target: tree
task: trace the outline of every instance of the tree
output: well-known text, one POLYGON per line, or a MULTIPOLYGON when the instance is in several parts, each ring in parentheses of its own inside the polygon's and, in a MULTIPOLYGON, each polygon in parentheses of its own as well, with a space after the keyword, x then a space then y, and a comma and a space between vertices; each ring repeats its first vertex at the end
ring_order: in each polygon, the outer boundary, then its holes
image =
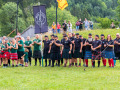
MULTIPOLYGON (((11 31, 15 29, 16 25, 16 7, 17 7, 16 3, 10 2, 7 3, 1 7, 0 12, 0 16, 1 16, 0 20, 1 30, 1 35, 8 35, 11 31)), ((26 30, 25 21, 23 18, 23 14, 21 9, 19 7, 18 12, 18 28, 19 32, 22 32, 25 28, 26 30)))
POLYGON ((120 0, 118 0, 118 5, 116 9, 117 15, 119 18, 120 20, 120 0))

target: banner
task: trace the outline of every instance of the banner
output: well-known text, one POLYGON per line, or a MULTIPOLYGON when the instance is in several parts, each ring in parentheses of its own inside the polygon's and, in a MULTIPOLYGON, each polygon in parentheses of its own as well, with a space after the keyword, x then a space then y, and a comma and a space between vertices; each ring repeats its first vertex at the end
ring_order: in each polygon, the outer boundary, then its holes
POLYGON ((35 34, 43 33, 48 32, 48 26, 47 21, 46 12, 45 5, 41 5, 39 6, 33 6, 34 17, 35 25, 35 34))
POLYGON ((58 7, 62 10, 64 10, 68 5, 67 0, 57 0, 58 2, 58 7))

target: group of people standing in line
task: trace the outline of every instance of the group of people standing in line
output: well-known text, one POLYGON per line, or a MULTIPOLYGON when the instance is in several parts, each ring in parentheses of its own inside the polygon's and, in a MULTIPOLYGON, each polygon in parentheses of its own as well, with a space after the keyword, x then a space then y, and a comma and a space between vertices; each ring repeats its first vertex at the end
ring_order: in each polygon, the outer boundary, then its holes
MULTIPOLYGON (((73 66, 80 67, 81 67, 81 60, 83 60, 83 65, 84 67, 88 67, 88 60, 91 59, 92 67, 95 67, 95 62, 97 59, 98 63, 98 67, 100 67, 100 62, 102 57, 103 66, 106 67, 106 64, 107 60, 105 59, 108 59, 109 67, 114 67, 116 64, 116 60, 119 60, 120 58, 120 36, 118 32, 116 35, 116 37, 113 41, 111 35, 108 35, 106 39, 105 38, 104 34, 101 34, 100 38, 99 35, 95 35, 95 41, 93 38, 91 33, 89 33, 88 38, 83 38, 83 36, 78 33, 68 33, 68 36, 67 34, 63 34, 63 38, 60 40, 58 40, 58 36, 54 35, 55 34, 51 35, 51 40, 46 34, 45 36, 43 41, 42 41, 44 44, 43 56, 45 63, 45 67, 49 66, 54 67, 54 64, 56 64, 56 66, 59 66, 64 64, 64 67, 67 67, 68 64, 67 64, 69 60, 69 67, 73 66), (79 60, 79 64, 78 62, 77 60, 79 60), (49 60, 49 64, 47 63, 49 60)), ((35 60, 35 66, 37 66, 37 59, 39 59, 39 64, 41 67, 41 57, 42 59, 41 52, 41 44, 42 44, 38 34, 36 34, 35 39, 32 41, 31 41, 29 36, 28 36, 26 41, 25 42, 24 38, 19 35, 15 36, 10 42, 4 35, 2 42, 2 45, 0 45, 0 65, 1 67, 2 63, 4 68, 10 66, 10 60, 12 60, 12 67, 16 66, 16 67, 20 66, 24 67, 22 66, 28 67, 28 61, 30 66, 31 66, 31 60, 32 56, 35 60), (33 47, 33 52, 32 49, 32 45, 33 47), (25 61, 25 65, 24 63, 25 61)))
MULTIPOLYGON (((83 29, 83 24, 84 24, 84 28, 85 28, 85 30, 93 30, 93 22, 92 21, 89 21, 85 18, 85 21, 83 22, 81 21, 81 19, 76 22, 76 31, 80 30, 81 31, 83 29)), ((72 23, 69 20, 68 23, 66 23, 66 19, 62 25, 62 27, 61 27, 61 25, 59 24, 59 22, 57 22, 57 31, 59 33, 61 32, 61 30, 63 30, 64 33, 67 32, 67 31, 71 33, 73 32, 73 29, 72 29, 72 23), (62 28, 62 29, 61 29, 62 28)), ((52 31, 54 35, 56 33, 56 25, 54 21, 52 25, 52 31)))

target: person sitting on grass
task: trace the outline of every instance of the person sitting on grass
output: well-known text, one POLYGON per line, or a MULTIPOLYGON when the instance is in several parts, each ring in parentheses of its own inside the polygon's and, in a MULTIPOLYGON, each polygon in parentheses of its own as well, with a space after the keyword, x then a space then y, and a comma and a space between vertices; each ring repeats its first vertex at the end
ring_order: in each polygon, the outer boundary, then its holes
POLYGON ((29 51, 26 47, 25 50, 24 55, 20 58, 24 58, 25 66, 26 67, 28 67, 28 53, 29 51))

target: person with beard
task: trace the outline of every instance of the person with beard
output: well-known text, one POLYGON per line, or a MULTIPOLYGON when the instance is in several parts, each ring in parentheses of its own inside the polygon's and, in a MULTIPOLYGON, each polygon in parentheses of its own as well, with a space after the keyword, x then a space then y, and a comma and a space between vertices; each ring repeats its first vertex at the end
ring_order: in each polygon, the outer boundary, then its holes
POLYGON ((101 43, 102 41, 101 50, 101 54, 102 60, 104 67, 106 67, 106 63, 105 54, 105 49, 104 45, 106 42, 106 40, 104 34, 101 34, 101 43))
POLYGON ((63 56, 62 55, 63 59, 65 59, 64 63, 64 67, 68 66, 67 65, 67 61, 69 58, 69 67, 71 67, 71 63, 73 63, 71 61, 72 57, 71 53, 72 49, 72 44, 70 40, 68 39, 67 35, 64 35, 65 40, 64 41, 62 47, 61 53, 63 56))
POLYGON ((94 40, 91 47, 92 51, 92 57, 93 67, 95 67, 95 60, 98 60, 98 67, 100 67, 100 63, 101 57, 100 52, 101 54, 101 45, 102 43, 99 39, 99 35, 96 35, 95 38, 95 42, 94 40))
POLYGON ((74 56, 73 56, 75 60, 75 64, 77 67, 77 58, 79 58, 79 67, 81 67, 81 62, 82 54, 82 50, 83 44, 82 39, 79 38, 79 33, 76 33, 76 37, 74 41, 74 51, 73 49, 74 53, 74 56))
POLYGON ((71 53, 72 57, 71 62, 72 60, 72 64, 74 67, 74 61, 73 54, 74 42, 74 37, 72 37, 72 33, 70 33, 68 34, 69 38, 70 42, 71 40, 72 45, 72 49, 71 53))
POLYGON ((35 66, 37 66, 37 59, 39 59, 39 66, 41 66, 41 40, 39 39, 39 35, 37 33, 35 37, 37 38, 33 40, 33 44, 32 45, 34 46, 33 57, 35 60, 35 66))
POLYGON ((84 44, 86 48, 85 49, 85 53, 84 60, 85 58, 86 67, 88 67, 88 59, 91 59, 92 66, 93 66, 92 59, 92 52, 91 48, 93 41, 92 35, 93 34, 89 33, 88 38, 85 42, 85 44, 84 44))
MULTIPOLYGON (((66 34, 63 34, 63 39, 61 39, 61 44, 63 44, 65 39, 64 36, 66 34)), ((63 65, 63 61, 62 54, 61 55, 61 65, 63 65)))
POLYGON ((120 60, 120 36, 118 32, 116 35, 116 39, 114 41, 114 49, 115 57, 116 60, 115 60, 114 61, 114 66, 116 63, 116 61, 117 60, 120 60))
POLYGON ((85 45, 86 39, 81 36, 83 35, 78 36, 80 37, 81 40, 82 38, 83 45, 82 50, 82 54, 83 64, 84 62, 83 66, 85 66, 85 58, 84 60, 85 52, 85 48, 86 46, 85 45))
POLYGON ((59 40, 58 41, 58 36, 54 36, 54 40, 50 43, 50 47, 49 51, 51 51, 51 57, 50 55, 52 62, 52 66, 50 67, 54 67, 54 63, 56 59, 58 62, 58 66, 60 66, 60 48, 61 44, 59 40))
POLYGON ((24 47, 28 49, 29 53, 28 51, 28 59, 31 67, 31 63, 32 51, 31 46, 32 48, 32 41, 30 40, 30 36, 27 36, 27 41, 25 41, 25 46, 24 47))
MULTIPOLYGON (((43 56, 44 60, 45 58, 45 67, 47 67, 47 59, 50 59, 50 53, 49 49, 50 41, 47 35, 45 35, 45 40, 43 40, 44 45, 43 56)), ((51 64, 51 62, 49 62, 49 67, 51 64)))
POLYGON ((106 44, 103 46, 106 48, 105 53, 105 58, 109 59, 108 60, 109 66, 110 68, 112 64, 112 67, 114 67, 114 60, 113 62, 114 54, 113 48, 114 46, 114 42, 111 37, 111 35, 108 35, 107 37, 106 44))

